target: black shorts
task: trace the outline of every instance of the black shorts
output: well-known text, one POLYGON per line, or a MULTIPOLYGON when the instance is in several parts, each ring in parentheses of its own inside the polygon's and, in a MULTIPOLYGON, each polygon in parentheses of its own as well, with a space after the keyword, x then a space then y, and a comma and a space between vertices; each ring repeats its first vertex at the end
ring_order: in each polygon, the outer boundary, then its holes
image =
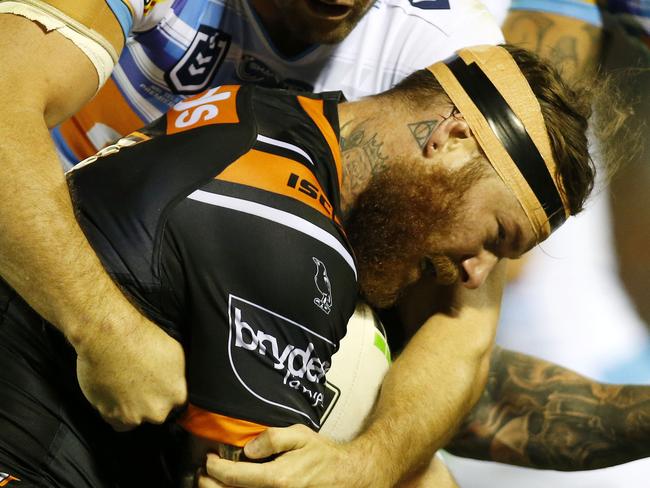
POLYGON ((74 351, 59 332, 34 312, 13 290, 0 280, 0 473, 7 481, 11 477, 20 479, 8 481, 7 488, 45 487, 84 488, 111 488, 133 486, 165 486, 158 478, 156 440, 157 430, 151 427, 124 434, 115 433, 101 418, 85 399, 76 380, 76 357, 74 351))

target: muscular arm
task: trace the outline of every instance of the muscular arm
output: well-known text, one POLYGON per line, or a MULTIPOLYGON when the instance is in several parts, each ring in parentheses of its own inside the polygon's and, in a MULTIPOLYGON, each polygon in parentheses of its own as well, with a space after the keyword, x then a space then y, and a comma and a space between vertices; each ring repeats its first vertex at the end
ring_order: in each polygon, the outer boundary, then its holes
MULTIPOLYGON (((478 399, 485 383, 498 315, 504 277, 504 266, 501 262, 483 286, 475 290, 459 289, 454 312, 433 315, 416 333, 390 370, 383 384, 376 408, 362 434, 350 443, 336 444, 302 426, 296 426, 284 429, 270 429, 245 446, 245 454, 252 459, 261 459, 280 452, 289 451, 270 462, 259 464, 235 463, 208 455, 207 469, 211 479, 202 477, 199 487, 206 488, 225 486, 259 487, 328 487, 332 486, 377 487, 392 487, 404 476, 428 464, 435 451, 447 443, 462 419, 478 399)), ((430 292, 430 288, 424 287, 419 292, 430 292)))
POLYGON ((527 355, 497 348, 492 358, 488 384, 478 404, 465 420, 459 433, 447 448, 451 452, 461 456, 506 463, 541 469, 570 470, 596 469, 619 464, 650 456, 650 387, 601 384, 562 367, 527 355))
POLYGON ((509 13, 503 26, 506 42, 526 48, 549 60, 567 79, 571 79, 583 73, 592 71, 596 66, 596 62, 602 39, 602 33, 600 28, 581 20, 561 15, 534 11, 516 10, 509 13))
POLYGON ((117 422, 131 424, 138 423, 144 418, 162 421, 170 407, 184 398, 183 359, 180 347, 139 314, 122 295, 103 269, 75 221, 65 179, 47 129, 71 115, 93 95, 97 86, 97 75, 92 65, 81 51, 57 32, 45 33, 41 26, 24 18, 10 14, 0 14, 0 196, 0 275, 46 319, 62 331, 74 346, 79 356, 79 379, 86 395, 102 414, 117 422), (158 347, 160 363, 143 366, 141 343, 158 347), (139 388, 142 380, 162 390, 153 396, 150 387, 139 388), (168 383, 156 381, 158 370, 168 383), (138 392, 143 392, 139 398, 126 398, 138 392), (159 395, 169 395, 163 400, 159 395))

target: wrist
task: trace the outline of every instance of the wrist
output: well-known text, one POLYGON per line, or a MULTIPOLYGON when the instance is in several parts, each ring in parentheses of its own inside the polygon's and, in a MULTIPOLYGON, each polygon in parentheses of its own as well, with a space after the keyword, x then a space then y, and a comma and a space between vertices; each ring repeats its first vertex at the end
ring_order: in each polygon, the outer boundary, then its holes
POLYGON ((70 300, 67 305, 58 309, 56 326, 61 330, 78 354, 87 353, 99 349, 108 341, 114 342, 126 337, 146 320, 124 296, 112 281, 106 276, 107 283, 97 279, 94 286, 88 288, 84 287, 74 292, 77 299, 70 300))
POLYGON ((395 485, 400 477, 396 475, 398 471, 394 465, 396 459, 393 450, 386 446, 370 432, 366 431, 358 437, 349 442, 344 445, 349 463, 358 473, 358 486, 369 487, 389 488, 395 485))

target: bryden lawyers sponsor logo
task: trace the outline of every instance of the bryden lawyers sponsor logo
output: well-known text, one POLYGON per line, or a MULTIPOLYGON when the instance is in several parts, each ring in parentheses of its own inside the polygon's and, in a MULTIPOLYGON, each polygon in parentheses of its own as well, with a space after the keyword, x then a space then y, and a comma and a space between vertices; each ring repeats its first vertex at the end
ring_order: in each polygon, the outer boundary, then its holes
POLYGON ((309 420, 316 428, 320 428, 320 420, 334 397, 325 388, 325 376, 330 367, 330 360, 334 347, 334 343, 298 323, 248 301, 231 295, 229 301, 230 327, 229 350, 231 366, 235 374, 244 387, 260 400, 268 404, 291 411, 309 420))

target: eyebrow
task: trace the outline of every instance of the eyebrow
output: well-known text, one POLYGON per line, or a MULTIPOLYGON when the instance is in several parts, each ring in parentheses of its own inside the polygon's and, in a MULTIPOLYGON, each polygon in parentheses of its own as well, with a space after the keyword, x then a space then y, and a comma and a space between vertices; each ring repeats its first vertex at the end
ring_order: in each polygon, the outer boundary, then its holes
POLYGON ((501 218, 501 224, 504 228, 506 233, 506 240, 510 242, 510 251, 519 257, 528 251, 523 240, 523 232, 520 224, 515 222, 511 219, 501 218))

